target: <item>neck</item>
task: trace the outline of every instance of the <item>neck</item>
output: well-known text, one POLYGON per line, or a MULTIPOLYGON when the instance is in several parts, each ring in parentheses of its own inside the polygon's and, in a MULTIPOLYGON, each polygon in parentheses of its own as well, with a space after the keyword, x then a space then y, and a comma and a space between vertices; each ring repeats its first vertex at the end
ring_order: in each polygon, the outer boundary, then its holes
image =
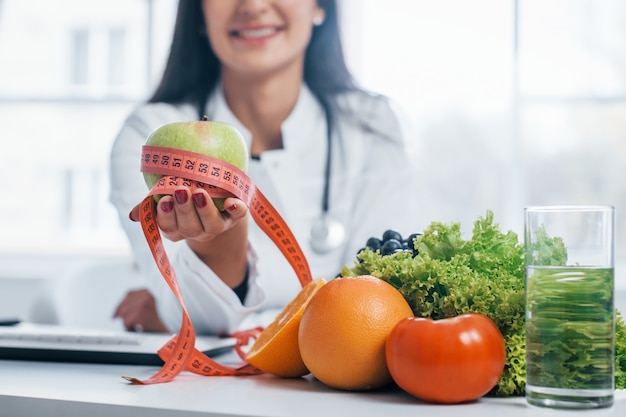
POLYGON ((296 105, 302 81, 301 72, 269 77, 253 79, 242 77, 224 70, 222 78, 223 86, 226 102, 233 113, 252 134, 252 142, 250 151, 251 155, 258 155, 267 150, 282 148, 281 126, 296 105))

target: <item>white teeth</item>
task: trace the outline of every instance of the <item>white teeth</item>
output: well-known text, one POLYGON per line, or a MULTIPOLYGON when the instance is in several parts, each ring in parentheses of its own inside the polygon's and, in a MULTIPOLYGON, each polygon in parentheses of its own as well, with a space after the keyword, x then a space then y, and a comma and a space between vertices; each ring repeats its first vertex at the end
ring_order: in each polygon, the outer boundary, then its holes
POLYGON ((264 29, 246 30, 239 31, 239 35, 242 37, 249 38, 259 38, 269 36, 276 32, 274 28, 262 28, 264 29))

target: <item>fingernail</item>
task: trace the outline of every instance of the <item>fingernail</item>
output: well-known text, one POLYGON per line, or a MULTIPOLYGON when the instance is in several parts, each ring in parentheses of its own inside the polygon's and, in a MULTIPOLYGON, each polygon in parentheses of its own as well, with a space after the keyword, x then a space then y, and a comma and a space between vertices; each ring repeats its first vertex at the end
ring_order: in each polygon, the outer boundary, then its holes
POLYGON ((175 190, 174 192, 174 196, 176 200, 177 203, 182 204, 186 203, 188 199, 188 195, 186 190, 175 190))
POLYGON ((202 208, 206 206, 207 205, 207 201, 205 195, 202 193, 197 193, 192 195, 195 204, 198 208, 202 208))
POLYGON ((162 211, 167 213, 173 210, 173 202, 169 200, 166 201, 161 201, 160 205, 162 210, 162 211))
POLYGON ((129 219, 134 222, 138 221, 138 219, 134 217, 134 214, 132 210, 129 214, 129 219))
POLYGON ((237 209, 237 205, 235 204, 233 204, 228 207, 227 208, 228 211, 232 213, 236 211, 237 209))

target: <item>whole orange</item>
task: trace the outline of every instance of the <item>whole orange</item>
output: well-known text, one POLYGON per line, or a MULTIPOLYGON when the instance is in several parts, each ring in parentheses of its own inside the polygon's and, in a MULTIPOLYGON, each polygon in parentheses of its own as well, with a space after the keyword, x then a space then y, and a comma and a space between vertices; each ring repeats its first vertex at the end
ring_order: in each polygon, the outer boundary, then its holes
POLYGON ((393 327, 402 319, 413 316, 413 312, 404 297, 391 284, 372 276, 336 278, 321 287, 307 305, 301 318, 298 335, 298 343, 302 360, 311 374, 324 384, 334 388, 348 390, 371 390, 389 384, 392 380, 386 364, 385 351, 386 340, 393 327))

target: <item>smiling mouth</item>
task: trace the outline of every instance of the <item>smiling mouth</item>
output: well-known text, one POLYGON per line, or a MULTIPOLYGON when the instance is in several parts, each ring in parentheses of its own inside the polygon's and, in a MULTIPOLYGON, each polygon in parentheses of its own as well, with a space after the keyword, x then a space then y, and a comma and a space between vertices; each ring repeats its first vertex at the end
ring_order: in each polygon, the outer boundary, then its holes
POLYGON ((251 29, 239 30, 235 30, 231 32, 232 35, 239 38, 250 39, 258 39, 268 37, 273 35, 279 31, 279 28, 274 27, 272 28, 251 29))

